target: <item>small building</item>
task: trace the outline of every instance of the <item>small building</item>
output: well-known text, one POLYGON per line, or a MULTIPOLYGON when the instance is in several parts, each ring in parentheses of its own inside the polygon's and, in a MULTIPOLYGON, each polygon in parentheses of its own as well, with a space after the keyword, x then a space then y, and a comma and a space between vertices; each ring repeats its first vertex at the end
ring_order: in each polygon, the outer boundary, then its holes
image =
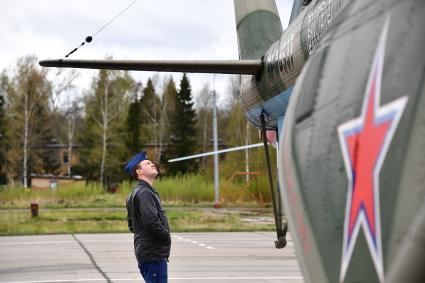
POLYGON ((81 145, 72 145, 72 155, 70 159, 69 150, 69 145, 65 144, 61 144, 56 141, 58 140, 52 139, 47 143, 39 145, 32 146, 31 150, 38 152, 43 158, 43 163, 48 164, 51 168, 47 169, 44 173, 53 173, 60 176, 64 176, 72 174, 72 170, 70 170, 71 167, 79 164, 79 150, 81 147, 81 145))
POLYGON ((31 174, 31 188, 36 189, 50 189, 55 190, 66 185, 77 184, 85 182, 85 180, 80 176, 56 176, 48 174, 31 174))

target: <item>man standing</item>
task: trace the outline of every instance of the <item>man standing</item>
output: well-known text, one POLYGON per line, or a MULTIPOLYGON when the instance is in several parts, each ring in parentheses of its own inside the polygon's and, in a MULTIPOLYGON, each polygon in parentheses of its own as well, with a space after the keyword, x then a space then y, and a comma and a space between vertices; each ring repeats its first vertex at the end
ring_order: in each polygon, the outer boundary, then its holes
POLYGON ((143 151, 134 156, 127 164, 124 169, 129 174, 133 177, 138 180, 137 185, 130 194, 126 202, 128 223, 129 230, 134 233, 134 247, 139 269, 146 283, 161 283, 168 282, 168 277, 167 264, 170 253, 171 241, 169 225, 164 209, 162 207, 159 196, 153 187, 153 182, 158 173, 155 165, 148 158, 145 152, 143 151))

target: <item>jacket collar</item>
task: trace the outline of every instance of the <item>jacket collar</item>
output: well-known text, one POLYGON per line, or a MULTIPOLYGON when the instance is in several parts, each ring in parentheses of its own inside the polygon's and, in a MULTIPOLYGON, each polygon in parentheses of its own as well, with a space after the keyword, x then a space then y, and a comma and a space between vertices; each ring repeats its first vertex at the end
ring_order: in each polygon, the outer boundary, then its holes
POLYGON ((137 185, 140 186, 146 187, 150 189, 151 190, 156 193, 156 190, 147 182, 143 180, 138 180, 138 181, 137 185))

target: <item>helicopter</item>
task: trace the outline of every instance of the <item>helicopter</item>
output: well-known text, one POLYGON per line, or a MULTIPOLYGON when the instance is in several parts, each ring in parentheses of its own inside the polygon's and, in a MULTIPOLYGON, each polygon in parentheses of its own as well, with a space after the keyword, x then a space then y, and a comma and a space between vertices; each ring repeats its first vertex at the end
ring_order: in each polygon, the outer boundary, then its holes
POLYGON ((282 224, 283 217, 287 218, 305 280, 309 282, 422 282, 425 277, 425 158, 425 111, 425 53, 425 2, 412 0, 294 0, 288 28, 283 30, 274 0, 234 0, 235 13, 239 50, 239 60, 184 61, 86 60, 42 60, 39 65, 46 67, 59 67, 180 72, 240 74, 241 99, 246 118, 264 133, 275 130, 278 141, 278 187, 272 192, 275 197, 273 202, 278 238, 276 248, 285 247, 287 226, 282 224))

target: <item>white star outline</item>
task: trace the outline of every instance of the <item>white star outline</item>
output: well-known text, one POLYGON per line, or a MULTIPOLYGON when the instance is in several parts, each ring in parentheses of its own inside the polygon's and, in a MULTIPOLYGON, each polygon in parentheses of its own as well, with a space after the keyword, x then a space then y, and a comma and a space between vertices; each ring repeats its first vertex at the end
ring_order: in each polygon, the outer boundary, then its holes
POLYGON ((377 274, 380 282, 384 282, 384 273, 382 249, 380 213, 379 190, 379 175, 382 165, 400 119, 408 100, 407 96, 400 97, 396 100, 389 103, 384 106, 380 107, 380 100, 382 80, 382 75, 385 51, 385 46, 390 18, 388 17, 385 22, 383 28, 375 54, 373 64, 369 76, 362 107, 361 116, 338 126, 338 134, 341 147, 348 180, 348 190, 345 214, 343 242, 340 275, 340 282, 344 281, 355 245, 361 228, 363 229, 377 274), (349 225, 353 186, 352 165, 349 152, 346 141, 346 137, 353 133, 361 130, 365 122, 366 114, 369 100, 372 91, 370 91, 372 82, 374 78, 374 72, 376 72, 375 92, 374 103, 374 124, 393 119, 386 135, 373 172, 373 188, 375 227, 375 237, 370 229, 364 209, 360 209, 354 223, 351 238, 349 234, 349 225))

